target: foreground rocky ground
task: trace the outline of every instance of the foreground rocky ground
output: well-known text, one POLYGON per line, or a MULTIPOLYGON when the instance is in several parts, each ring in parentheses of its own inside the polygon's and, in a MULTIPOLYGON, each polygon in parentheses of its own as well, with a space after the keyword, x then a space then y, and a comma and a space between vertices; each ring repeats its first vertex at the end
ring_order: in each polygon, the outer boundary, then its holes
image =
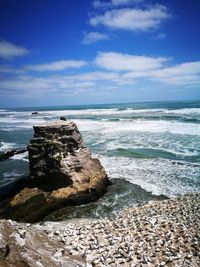
POLYGON ((11 221, 2 220, 0 224, 0 266, 10 266, 15 267, 32 266, 36 267, 49 266, 61 266, 65 267, 72 266, 114 266, 132 266, 136 267, 143 266, 165 266, 182 267, 191 266, 195 267, 200 266, 200 215, 199 210, 200 198, 200 194, 189 194, 173 200, 166 200, 159 202, 154 202, 135 208, 130 208, 124 211, 115 218, 98 220, 79 219, 62 222, 48 222, 37 224, 24 224, 11 221))

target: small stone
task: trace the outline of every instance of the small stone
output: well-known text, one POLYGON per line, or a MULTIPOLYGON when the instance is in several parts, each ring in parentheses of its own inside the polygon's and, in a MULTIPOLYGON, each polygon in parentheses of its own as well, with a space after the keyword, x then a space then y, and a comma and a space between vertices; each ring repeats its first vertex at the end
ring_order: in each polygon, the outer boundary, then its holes
POLYGON ((193 255, 191 254, 187 254, 186 257, 187 259, 191 259, 193 255))

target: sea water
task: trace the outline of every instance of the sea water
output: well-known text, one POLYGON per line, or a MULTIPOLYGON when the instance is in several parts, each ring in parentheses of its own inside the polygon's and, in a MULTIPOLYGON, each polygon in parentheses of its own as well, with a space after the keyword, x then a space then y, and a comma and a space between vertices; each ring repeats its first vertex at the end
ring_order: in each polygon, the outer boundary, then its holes
MULTIPOLYGON (((74 209, 61 210, 59 217, 63 217, 63 213, 69 213, 73 216, 99 216, 118 211, 125 206, 151 199, 158 198, 162 195, 172 197, 189 192, 195 192, 200 191, 200 101, 186 101, 184 102, 166 102, 123 104, 47 107, 32 108, 0 109, 0 152, 13 149, 26 147, 33 135, 32 126, 50 120, 57 119, 62 116, 69 120, 73 120, 77 125, 83 137, 85 143, 90 149, 95 157, 99 158, 113 184, 106 195, 97 202, 74 209), (35 110, 39 114, 32 114, 35 110)), ((29 175, 27 152, 13 157, 9 160, 0 162, 0 184, 4 185, 14 179, 29 175)))

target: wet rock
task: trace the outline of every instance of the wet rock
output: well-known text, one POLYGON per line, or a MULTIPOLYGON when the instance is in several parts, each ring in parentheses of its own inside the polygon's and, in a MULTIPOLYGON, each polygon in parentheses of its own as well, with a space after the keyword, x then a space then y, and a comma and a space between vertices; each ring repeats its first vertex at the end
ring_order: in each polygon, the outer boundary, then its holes
POLYGON ((2 152, 0 154, 0 161, 3 161, 8 159, 15 155, 24 153, 28 150, 25 148, 24 149, 16 150, 18 149, 2 152))

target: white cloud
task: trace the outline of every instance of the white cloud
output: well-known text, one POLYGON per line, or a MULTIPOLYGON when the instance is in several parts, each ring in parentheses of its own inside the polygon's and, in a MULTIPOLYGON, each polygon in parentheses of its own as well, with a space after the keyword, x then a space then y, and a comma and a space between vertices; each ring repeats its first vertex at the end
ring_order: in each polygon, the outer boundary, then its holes
POLYGON ((87 45, 92 44, 98 42, 102 40, 107 40, 109 39, 108 35, 102 33, 96 32, 88 32, 90 33, 86 33, 82 41, 82 44, 87 45))
POLYGON ((111 72, 91 71, 93 72, 89 72, 80 74, 68 75, 51 76, 43 77, 34 77, 30 75, 17 76, 12 78, 5 78, 0 81, 0 89, 9 90, 19 90, 25 92, 30 91, 28 90, 35 91, 46 91, 50 92, 67 90, 86 89, 90 89, 95 88, 101 82, 113 82, 117 81, 120 77, 118 74, 111 72))
POLYGON ((9 74, 23 74, 25 71, 21 69, 14 68, 7 66, 0 66, 0 73, 9 74))
POLYGON ((200 87, 200 61, 196 61, 198 62, 188 62, 166 68, 159 70, 154 71, 150 74, 149 78, 156 81, 171 85, 176 85, 180 86, 183 85, 189 86, 198 84, 200 87))
POLYGON ((143 71, 161 68, 163 65, 168 59, 163 57, 154 57, 140 56, 125 54, 113 52, 106 52, 102 53, 102 52, 97 55, 97 56, 95 60, 95 64, 100 67, 104 68, 108 70, 121 71, 143 71))
POLYGON ((109 28, 114 29, 119 29, 133 31, 146 31, 157 28, 163 21, 167 19, 170 15, 166 7, 162 5, 156 5, 156 6, 146 9, 141 9, 127 8, 110 10, 106 12, 102 15, 97 15, 91 18, 89 23, 93 26, 103 25, 109 28))
POLYGON ((152 82, 159 85, 165 85, 165 88, 192 88, 200 88, 200 61, 194 62, 186 62, 176 65, 172 65, 168 59, 164 57, 143 56, 124 54, 113 52, 100 52, 95 59, 96 66, 106 69, 101 71, 97 69, 92 71, 85 72, 74 74, 70 73, 63 75, 48 74, 43 76, 34 74, 24 75, 13 71, 14 75, 10 77, 7 73, 13 69, 3 69, 5 75, 1 74, 0 87, 1 92, 16 91, 16 94, 29 96, 36 95, 42 96, 48 93, 54 96, 71 95, 82 94, 84 91, 99 92, 100 95, 102 90, 106 92, 112 91, 112 88, 116 88, 116 90, 127 89, 132 90, 143 83, 148 83, 152 82))
POLYGON ((107 70, 120 72, 124 72, 120 76, 116 77, 115 82, 121 84, 125 83, 128 84, 132 84, 141 78, 163 84, 167 85, 178 86, 190 87, 195 86, 200 86, 200 61, 192 62, 187 62, 180 64, 172 66, 166 66, 166 64, 169 64, 169 59, 164 57, 157 57, 143 56, 124 54, 112 52, 106 52, 98 54, 95 60, 96 65, 107 70))
POLYGON ((143 78, 161 83, 166 84, 164 85, 184 86, 188 87, 193 86, 200 86, 200 62, 198 61, 196 62, 188 62, 180 64, 174 66, 166 67, 154 70, 149 70, 145 72, 141 72, 137 71, 135 72, 131 72, 124 74, 123 78, 134 79, 139 78, 143 78))
POLYGON ((113 72, 97 71, 91 71, 93 72, 89 72, 82 74, 75 75, 71 76, 68 76, 68 78, 80 81, 97 81, 108 80, 113 81, 119 78, 119 75, 117 73, 113 72))
POLYGON ((19 46, 9 42, 5 41, 0 41, 0 58, 7 59, 12 59, 16 57, 24 56, 30 53, 29 52, 29 51, 23 47, 19 46))
POLYGON ((93 2, 93 7, 96 8, 110 8, 119 6, 124 5, 124 6, 127 5, 139 3, 144 1, 142 0, 112 0, 109 2, 102 1, 98 0, 97 0, 93 2))
POLYGON ((72 68, 79 68, 84 66, 88 63, 87 62, 80 60, 59 60, 61 61, 57 61, 49 63, 44 64, 32 65, 28 65, 27 64, 26 69, 30 70, 39 71, 58 71, 67 69, 72 68))

